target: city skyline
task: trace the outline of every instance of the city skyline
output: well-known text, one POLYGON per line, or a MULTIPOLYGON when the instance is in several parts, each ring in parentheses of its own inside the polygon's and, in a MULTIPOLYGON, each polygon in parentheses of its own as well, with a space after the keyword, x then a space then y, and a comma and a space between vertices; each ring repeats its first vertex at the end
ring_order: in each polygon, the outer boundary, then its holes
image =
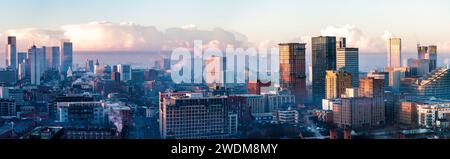
POLYGON ((0 139, 363 139, 450 139, 450 41, 446 41, 447 34, 444 30, 447 23, 440 19, 443 6, 450 3, 437 0, 426 3, 420 0, 387 2, 383 5, 371 2, 361 2, 352 0, 311 2, 286 0, 281 2, 272 0, 191 3, 173 0, 169 3, 156 0, 151 2, 136 0, 122 4, 115 0, 98 0, 91 3, 80 1, 73 5, 67 1, 48 1, 18 0, 0 12, 13 13, 9 8, 24 9, 23 13, 0 15, 0 34, 0 59, 0 75, 0 139), (34 19, 18 22, 21 16, 34 19), (33 15, 35 8, 46 8, 33 15))
MULTIPOLYGON (((200 4, 193 4, 181 1, 164 2, 160 1, 145 1, 135 0, 123 5, 117 1, 96 0, 89 3, 75 3, 69 8, 63 6, 69 1, 56 2, 48 0, 41 1, 25 0, 20 0, 11 3, 0 11, 3 15, 16 12, 10 9, 21 8, 22 12, 5 16, 0 16, 0 40, 12 33, 18 37, 18 42, 25 40, 28 47, 31 42, 40 45, 53 45, 62 38, 70 38, 76 45, 74 51, 150 51, 169 50, 175 47, 168 42, 161 42, 160 38, 191 43, 195 40, 216 40, 221 41, 223 45, 230 44, 246 46, 250 45, 257 46, 275 45, 281 42, 303 42, 310 43, 310 37, 323 35, 328 36, 332 35, 347 37, 350 47, 360 48, 360 53, 385 53, 385 38, 390 35, 404 39, 403 52, 415 52, 416 43, 438 45, 441 54, 450 53, 450 44, 449 33, 443 32, 450 24, 444 20, 446 15, 450 14, 446 7, 450 2, 441 0, 427 1, 399 1, 391 2, 387 5, 377 2, 347 0, 338 2, 323 0, 318 2, 302 1, 285 1, 281 2, 269 0, 255 2, 251 1, 242 2, 238 1, 228 2, 204 2, 200 4), (35 12, 34 6, 46 6, 44 11, 35 12), (313 10, 321 7, 323 12, 315 14, 313 10), (410 8, 399 13, 398 8, 405 7, 410 8), (173 33, 182 33, 176 37, 172 37, 173 33), (31 19, 24 21, 17 21, 17 19, 31 19), (198 39, 189 39, 189 35, 198 39), (368 7, 372 9, 366 10, 361 10, 368 7), (335 16, 343 18, 330 18, 335 16), (109 39, 108 43, 102 42, 109 39), (273 8, 285 8, 280 10, 273 8)), ((18 49, 22 49, 25 44, 21 44, 18 49)))

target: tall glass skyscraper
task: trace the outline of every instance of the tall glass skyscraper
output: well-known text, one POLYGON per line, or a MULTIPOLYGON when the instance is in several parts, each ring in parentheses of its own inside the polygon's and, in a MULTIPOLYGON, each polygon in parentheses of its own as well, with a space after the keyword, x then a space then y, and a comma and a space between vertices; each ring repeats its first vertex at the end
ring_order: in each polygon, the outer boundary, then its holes
POLYGON ((30 61, 31 67, 31 84, 34 85, 40 85, 41 69, 41 61, 40 59, 42 51, 38 51, 40 50, 35 46, 32 46, 29 50, 30 57, 31 63, 30 61))
POLYGON ((336 61, 338 70, 343 70, 351 74, 352 75, 351 84, 353 88, 359 87, 359 49, 357 48, 346 48, 345 45, 345 38, 343 43, 342 41, 341 43, 337 49, 336 61))
POLYGON ((6 54, 7 58, 6 63, 7 66, 16 69, 17 67, 17 50, 16 41, 16 37, 10 36, 9 36, 7 40, 8 42, 6 48, 6 54))
POLYGON ((45 51, 46 55, 45 54, 46 60, 46 68, 49 69, 58 69, 60 64, 60 48, 57 46, 53 46, 55 47, 45 47, 45 51))
POLYGON ((401 39, 399 38, 390 38, 388 41, 388 65, 387 67, 395 68, 402 67, 402 57, 401 48, 402 50, 401 43, 401 39))
POLYGON ((312 37, 312 70, 313 74, 312 81, 312 86, 313 100, 314 104, 320 105, 322 100, 325 99, 325 75, 327 70, 336 70, 336 37, 328 36, 321 36, 317 37, 312 37))
POLYGON ((62 41, 61 42, 60 61, 61 65, 60 72, 64 74, 72 67, 73 61, 73 48, 72 43, 64 40, 62 41))

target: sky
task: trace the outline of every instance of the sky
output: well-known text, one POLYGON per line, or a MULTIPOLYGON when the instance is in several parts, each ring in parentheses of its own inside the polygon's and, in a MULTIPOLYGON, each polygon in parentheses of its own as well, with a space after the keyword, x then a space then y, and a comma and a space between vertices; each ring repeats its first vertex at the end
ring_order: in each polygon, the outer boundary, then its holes
POLYGON ((75 49, 80 50, 164 50, 179 45, 190 45, 195 38, 203 39, 207 45, 236 46, 258 46, 271 45, 281 42, 287 42, 298 41, 309 42, 311 36, 328 35, 347 36, 351 46, 360 47, 363 52, 383 52, 385 48, 385 38, 394 36, 403 38, 404 50, 413 52, 417 43, 438 45, 441 51, 450 53, 450 1, 446 0, 298 0, 126 0, 0 0, 2 4, 0 8, 0 42, 4 41, 6 35, 13 35, 18 36, 18 42, 23 41, 23 48, 32 43, 37 43, 43 45, 55 45, 60 38, 69 38, 75 42, 75 49))

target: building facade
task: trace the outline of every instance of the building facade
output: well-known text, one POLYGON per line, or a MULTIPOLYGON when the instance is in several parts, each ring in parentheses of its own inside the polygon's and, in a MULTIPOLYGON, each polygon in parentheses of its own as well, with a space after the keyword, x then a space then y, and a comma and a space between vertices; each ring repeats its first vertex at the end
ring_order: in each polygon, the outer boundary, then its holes
POLYGON ((338 71, 326 71, 326 98, 324 99, 334 99, 342 97, 340 96, 344 94, 345 94, 347 88, 351 88, 352 86, 352 75, 349 73, 342 70, 338 71))
POLYGON ((313 37, 312 40, 312 83, 313 87, 312 91, 313 97, 313 103, 319 105, 321 104, 322 100, 326 97, 325 84, 325 75, 327 70, 336 70, 336 37, 326 36, 321 36, 317 37, 313 37))
POLYGON ((280 72, 280 86, 290 91, 294 95, 296 96, 296 104, 305 103, 306 95, 306 66, 305 62, 306 48, 306 44, 302 43, 285 43, 283 44, 279 44, 280 72))

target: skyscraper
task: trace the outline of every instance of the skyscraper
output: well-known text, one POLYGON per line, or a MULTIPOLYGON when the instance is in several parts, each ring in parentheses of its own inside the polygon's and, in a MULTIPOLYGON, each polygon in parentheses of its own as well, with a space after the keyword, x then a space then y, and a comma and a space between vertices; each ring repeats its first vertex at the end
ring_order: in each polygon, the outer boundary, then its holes
POLYGON ((289 90, 291 94, 295 95, 297 104, 304 103, 306 95, 306 69, 305 60, 306 48, 306 44, 302 43, 285 43, 283 44, 279 44, 279 48, 280 54, 279 52, 280 64, 280 83, 282 88, 289 90))
POLYGON ((430 61, 430 72, 436 69, 437 69, 437 46, 435 45, 430 45, 428 49, 428 56, 429 54, 428 58, 430 61))
POLYGON ((40 63, 41 62, 40 57, 40 52, 37 47, 33 45, 29 50, 30 57, 31 63, 30 61, 31 67, 31 84, 36 85, 40 85, 41 70, 40 63))
POLYGON ((17 56, 18 62, 18 64, 26 62, 26 61, 28 57, 27 58, 27 53, 25 52, 18 52, 17 56))
POLYGON ((127 81, 131 80, 131 74, 132 70, 130 65, 119 64, 118 66, 117 64, 117 72, 121 73, 120 74, 120 77, 121 81, 127 81))
POLYGON ((352 75, 344 71, 332 71, 330 70, 326 72, 326 99, 333 99, 340 98, 342 94, 345 94, 347 88, 351 88, 351 83, 352 75))
POLYGON ((63 40, 62 42, 61 40, 60 63, 60 73, 66 74, 65 73, 68 71, 69 67, 72 67, 73 61, 73 44, 70 42, 63 40))
POLYGON ((312 80, 313 86, 312 92, 313 94, 313 100, 314 104, 320 105, 322 101, 325 97, 325 75, 327 70, 336 70, 336 37, 324 36, 318 37, 312 37, 312 62, 313 82, 312 80))
POLYGON ((7 40, 8 42, 6 48, 7 63, 6 64, 7 66, 16 69, 17 67, 17 50, 16 41, 16 37, 12 36, 9 36, 7 40))
POLYGON ((401 43, 401 39, 399 38, 390 38, 388 41, 388 62, 387 67, 395 68, 400 67, 402 67, 402 51, 401 53, 402 48, 401 43))
POLYGON ((357 48, 346 48, 345 39, 346 38, 341 38, 340 43, 342 44, 339 44, 340 48, 337 48, 336 59, 337 66, 337 70, 343 70, 351 74, 352 75, 351 84, 352 82, 352 87, 359 87, 359 49, 357 48))
POLYGON ((94 60, 89 60, 89 58, 86 62, 86 66, 84 67, 86 67, 86 71, 89 72, 94 72, 94 60))
POLYGON ((46 69, 58 69, 60 64, 60 48, 56 46, 52 47, 45 47, 46 69))
POLYGON ((437 46, 435 45, 425 46, 421 46, 419 43, 417 47, 418 51, 418 56, 419 60, 429 60, 429 72, 431 72, 437 68, 437 46))
POLYGON ((385 91, 384 85, 385 87, 384 77, 380 76, 378 77, 367 77, 361 80, 360 85, 360 96, 365 97, 372 98, 371 117, 372 122, 371 120, 372 125, 380 125, 385 123, 385 106, 384 89, 385 91))

